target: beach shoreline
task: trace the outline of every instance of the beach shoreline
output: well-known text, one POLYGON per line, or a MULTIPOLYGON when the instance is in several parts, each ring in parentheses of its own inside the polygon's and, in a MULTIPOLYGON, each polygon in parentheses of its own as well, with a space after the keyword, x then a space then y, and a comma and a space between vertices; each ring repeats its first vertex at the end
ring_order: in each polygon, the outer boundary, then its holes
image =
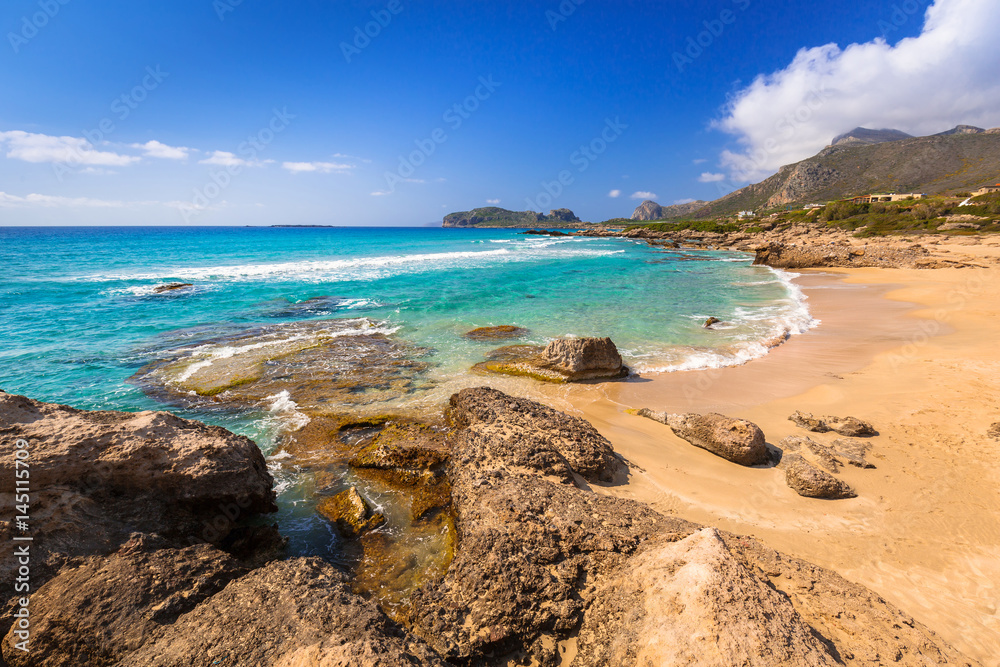
MULTIPOLYGON (((1000 543, 999 442, 985 435, 990 423, 999 420, 1000 365, 991 342, 1000 338, 1000 270, 992 268, 934 269, 807 269, 796 279, 820 325, 742 366, 661 374, 627 382, 551 388, 548 399, 591 422, 633 466, 627 484, 594 488, 599 492, 645 502, 660 512, 758 538, 769 546, 838 572, 848 579, 871 588, 934 630, 959 649, 990 666, 1000 666, 1000 624, 995 601, 1000 598, 1000 543), (685 443, 662 424, 624 412, 641 406, 668 412, 718 412, 755 421, 775 446, 785 436, 800 435, 828 444, 838 435, 807 433, 786 419, 793 411, 855 416, 872 422, 880 433, 871 439, 873 471, 848 467, 837 474, 859 492, 855 499, 831 501, 803 498, 786 486, 782 469, 743 468, 685 443)), ((998 256, 996 245, 976 248, 981 256, 998 256)))

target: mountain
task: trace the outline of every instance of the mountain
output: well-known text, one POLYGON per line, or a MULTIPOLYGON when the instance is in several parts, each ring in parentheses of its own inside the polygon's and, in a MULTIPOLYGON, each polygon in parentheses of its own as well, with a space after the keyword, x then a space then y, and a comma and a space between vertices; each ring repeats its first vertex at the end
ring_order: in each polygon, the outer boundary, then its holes
POLYGON ((959 125, 952 129, 933 136, 945 136, 959 134, 981 134, 985 132, 983 128, 967 125, 959 125))
POLYGON ((892 129, 881 129, 875 130, 861 127, 857 127, 849 132, 840 135, 834 138, 831 145, 835 146, 847 144, 873 144, 894 141, 911 138, 913 136, 901 131, 892 129))
POLYGON ((673 219, 683 217, 692 213, 704 207, 708 203, 700 200, 682 204, 677 204, 664 207, 651 200, 646 200, 636 208, 631 217, 632 220, 644 221, 673 219))
POLYGON ((768 179, 741 189, 714 201, 693 213, 693 217, 706 218, 733 214, 741 210, 757 210, 835 200, 854 195, 878 192, 920 192, 931 194, 960 190, 973 190, 985 184, 1000 182, 1000 132, 987 131, 979 133, 954 133, 897 140, 871 144, 847 143, 827 147, 815 156, 794 164, 785 166, 768 179))
POLYGON ((578 227, 584 223, 570 210, 565 208, 551 210, 548 215, 532 211, 517 212, 497 207, 484 207, 467 211, 450 213, 444 217, 442 227, 498 227, 527 228, 539 226, 550 227, 578 227))

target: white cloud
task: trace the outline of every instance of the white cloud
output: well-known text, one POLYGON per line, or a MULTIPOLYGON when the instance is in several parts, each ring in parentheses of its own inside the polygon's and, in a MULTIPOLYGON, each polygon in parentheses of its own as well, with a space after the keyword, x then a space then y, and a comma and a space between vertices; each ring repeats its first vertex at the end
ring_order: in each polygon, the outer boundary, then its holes
POLYGON ((699 176, 698 181, 702 183, 707 183, 723 181, 726 177, 725 174, 719 173, 704 172, 699 176))
POLYGON ((693 164, 697 165, 702 164, 708 162, 708 159, 704 158, 693 159, 693 164))
POLYGON ((362 158, 356 156, 340 153, 335 153, 331 156, 335 158, 356 160, 367 163, 369 163, 372 161, 370 159, 362 158))
POLYGON ((199 164, 215 165, 229 167, 261 167, 274 161, 272 160, 245 160, 230 152, 216 150, 209 157, 199 161, 199 164))
POLYGON ((675 200, 672 205, 681 205, 691 203, 697 200, 690 198, 685 198, 683 199, 675 200))
MULTIPOLYGON (((857 126, 898 129, 918 136, 940 132, 962 123, 988 128, 1000 125, 1000 76, 996 75, 1000 54, 1000 40, 996 36, 996 27, 1000 22, 1000 4, 995 0, 936 0, 927 9, 921 33, 891 46, 882 38, 841 48, 836 43, 800 50, 789 65, 782 70, 762 75, 736 95, 714 127, 735 135, 741 149, 722 153, 722 162, 736 180, 756 180, 773 172, 781 165, 793 163, 817 153, 837 135, 857 126)), ((891 36, 895 28, 888 9, 880 25, 891 36)), ((922 20, 918 12, 908 18, 909 22, 922 20)))
POLYGON ((616 198, 620 196, 621 194, 621 190, 619 189, 614 189, 609 192, 608 196, 612 198, 616 198))
POLYGON ((16 130, 0 132, 0 144, 6 144, 6 157, 33 163, 61 163, 79 165, 124 166, 137 162, 140 158, 107 151, 100 151, 84 138, 38 134, 16 130))
POLYGON ((118 208, 129 205, 121 201, 96 199, 85 197, 74 198, 58 196, 35 194, 29 194, 23 197, 0 192, 0 207, 28 207, 32 206, 43 207, 69 207, 73 208, 86 207, 118 208))
POLYGON ((634 199, 653 200, 657 199, 657 195, 654 193, 646 191, 638 191, 631 194, 630 198, 634 199))
POLYGON ((499 199, 490 199, 486 200, 486 203, 493 205, 495 205, 499 204, 501 200, 499 199))
POLYGON ((132 148, 142 149, 146 157, 150 157, 163 159, 182 160, 187 158, 189 154, 193 149, 185 147, 174 147, 167 145, 155 140, 151 140, 143 144, 130 144, 132 148))
POLYGON ((326 162, 282 162, 283 168, 294 173, 313 172, 329 173, 333 171, 347 171, 353 169, 354 165, 326 162))
POLYGON ((387 196, 392 194, 391 190, 387 191, 374 191, 369 194, 372 196, 387 196))

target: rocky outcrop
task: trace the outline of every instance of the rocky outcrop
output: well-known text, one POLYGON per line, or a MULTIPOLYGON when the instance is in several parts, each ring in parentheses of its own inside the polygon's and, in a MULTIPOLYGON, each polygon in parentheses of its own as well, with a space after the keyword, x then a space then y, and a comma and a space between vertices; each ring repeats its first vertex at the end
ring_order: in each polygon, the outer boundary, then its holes
POLYGON ((828 473, 813 466, 800 455, 796 454, 792 454, 782 457, 781 466, 785 469, 786 484, 800 495, 805 497, 825 499, 839 499, 856 497, 854 490, 847 484, 828 473))
POLYGON ((256 665, 282 667, 313 667, 347 665, 354 667, 446 666, 426 645, 389 620, 375 604, 351 593, 345 576, 329 564, 317 558, 299 558, 272 563, 236 580, 165 629, 158 638, 128 656, 124 664, 152 667, 199 667, 205 665, 256 665))
POLYGON ((377 528, 386 522, 383 514, 372 512, 367 503, 358 492, 355 486, 350 488, 331 497, 323 499, 317 506, 318 511, 337 526, 338 530, 344 537, 349 539, 357 537, 362 533, 377 528))
POLYGON ((651 221, 665 219, 662 213, 663 207, 651 200, 645 200, 635 209, 631 217, 632 220, 643 221, 651 221))
POLYGON ((928 252, 924 247, 907 244, 892 245, 888 244, 871 245, 861 248, 852 245, 794 244, 778 243, 771 242, 753 248, 756 254, 753 264, 788 269, 827 267, 920 268, 920 262, 927 259, 928 252))
MULTIPOLYGON (((112 553, 135 532, 157 533, 183 545, 201 542, 222 543, 239 520, 276 510, 272 481, 261 452, 253 441, 220 428, 182 419, 164 412, 127 413, 104 411, 89 412, 0 392, 0 476, 14 480, 16 441, 27 441, 31 464, 31 490, 32 580, 36 585, 46 581, 69 557, 112 553)), ((0 556, 0 576, 9 576, 16 564, 11 550, 0 556)), ((0 526, 0 538, 9 542, 15 530, 9 521, 0 526)))
POLYGON ((706 205, 707 202, 700 200, 685 203, 666 206, 662 206, 651 200, 645 200, 635 209, 631 217, 632 220, 641 221, 666 220, 680 218, 690 214, 706 205))
POLYGON ((532 402, 485 388, 463 390, 452 398, 449 414, 457 430, 449 469, 453 499, 461 540, 444 580, 421 591, 414 601, 411 619, 414 630, 449 660, 464 664, 503 664, 503 655, 521 650, 544 665, 557 664, 556 640, 568 637, 581 622, 587 593, 597 578, 621 565, 651 535, 685 536, 694 529, 688 522, 664 518, 644 505, 579 489, 574 480, 612 479, 625 468, 601 436, 586 422, 532 402))
POLYGON ((169 283, 158 285, 153 288, 153 293, 159 293, 170 292, 194 286, 190 283, 174 283, 169 283))
POLYGON ((471 330, 463 335, 470 340, 485 341, 492 341, 505 340, 522 337, 530 333, 527 329, 513 325, 500 325, 496 326, 482 327, 471 330))
POLYGON ((818 418, 809 413, 797 411, 788 418, 796 425, 809 431, 821 433, 831 431, 849 437, 866 437, 878 434, 873 426, 867 422, 852 416, 843 417, 829 416, 818 418))
POLYGON ((625 567, 598 586, 578 637, 579 656, 574 664, 631 667, 650 665, 687 665, 693 667, 713 667, 721 665, 791 665, 831 667, 842 664, 796 610, 792 601, 759 577, 731 553, 715 529, 706 528, 676 543, 662 543, 646 549, 625 567))
POLYGON ((779 442, 779 446, 784 453, 793 452, 806 452, 823 468, 831 473, 837 473, 840 468, 840 462, 832 450, 825 445, 818 443, 807 437, 799 436, 789 436, 779 442))
POLYGON ((91 557, 76 565, 65 568, 31 596, 31 637, 29 654, 15 649, 16 639, 11 631, 3 642, 3 656, 12 667, 60 667, 64 665, 112 665, 147 643, 161 636, 166 627, 225 587, 227 583, 245 573, 245 568, 227 554, 207 544, 172 549, 163 538, 135 534, 119 551, 108 557, 91 557))
POLYGON ((771 460, 765 442, 765 436, 758 426, 746 420, 731 418, 717 413, 701 414, 692 413, 684 414, 673 414, 658 412, 643 408, 634 413, 668 425, 676 435, 694 445, 735 463, 747 466, 766 464, 771 460))
POLYGON ((527 345, 515 345, 503 347, 491 353, 487 361, 475 366, 475 370, 493 373, 531 377, 543 381, 560 383, 614 379, 625 377, 629 372, 611 338, 578 338, 553 340, 544 348, 527 345))
POLYGON ((875 130, 861 127, 857 127, 849 132, 840 135, 834 138, 830 145, 835 146, 849 144, 855 145, 868 144, 873 144, 912 138, 913 136, 901 131, 892 129, 881 129, 875 130))
POLYGON ((837 456, 844 460, 848 464, 860 468, 874 468, 875 466, 867 460, 867 455, 871 448, 871 444, 864 441, 853 439, 835 439, 832 444, 832 448, 837 456))
POLYGON ((713 316, 706 319, 703 325, 704 328, 712 328, 716 324, 720 323, 722 321, 717 318, 713 316))

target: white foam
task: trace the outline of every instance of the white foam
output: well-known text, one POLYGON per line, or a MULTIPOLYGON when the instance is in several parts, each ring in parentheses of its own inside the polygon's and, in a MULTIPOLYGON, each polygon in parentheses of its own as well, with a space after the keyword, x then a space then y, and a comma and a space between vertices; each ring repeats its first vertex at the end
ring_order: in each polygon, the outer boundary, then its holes
POLYGON ((269 411, 271 414, 281 419, 289 430, 296 430, 301 428, 308 424, 311 420, 308 416, 298 410, 298 405, 291 398, 288 390, 283 390, 277 394, 268 396, 266 400, 272 401, 269 411))

